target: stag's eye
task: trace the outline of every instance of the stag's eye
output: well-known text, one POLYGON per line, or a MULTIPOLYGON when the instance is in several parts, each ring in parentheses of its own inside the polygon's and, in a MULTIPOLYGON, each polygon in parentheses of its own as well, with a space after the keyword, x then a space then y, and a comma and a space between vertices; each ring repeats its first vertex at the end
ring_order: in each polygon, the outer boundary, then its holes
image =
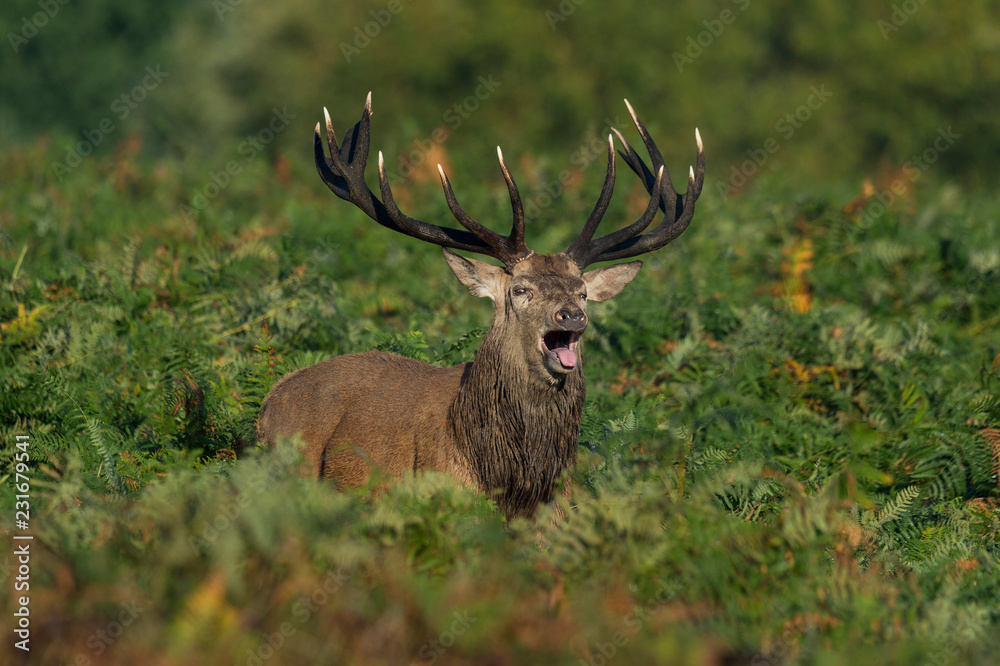
POLYGON ((516 287, 512 289, 513 296, 524 297, 530 300, 533 295, 529 289, 522 287, 516 287))
POLYGON ((580 293, 579 296, 580 299, 586 301, 587 299, 587 294, 585 293, 580 293))

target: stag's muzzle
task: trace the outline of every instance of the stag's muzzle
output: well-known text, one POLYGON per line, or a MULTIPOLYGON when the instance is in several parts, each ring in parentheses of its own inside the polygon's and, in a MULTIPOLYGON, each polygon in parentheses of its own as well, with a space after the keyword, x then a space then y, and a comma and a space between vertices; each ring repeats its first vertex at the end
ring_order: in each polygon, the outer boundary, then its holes
POLYGON ((571 330, 559 329, 550 331, 542 336, 542 349, 547 358, 549 367, 556 372, 568 372, 574 369, 578 363, 577 347, 586 323, 577 330, 571 330))

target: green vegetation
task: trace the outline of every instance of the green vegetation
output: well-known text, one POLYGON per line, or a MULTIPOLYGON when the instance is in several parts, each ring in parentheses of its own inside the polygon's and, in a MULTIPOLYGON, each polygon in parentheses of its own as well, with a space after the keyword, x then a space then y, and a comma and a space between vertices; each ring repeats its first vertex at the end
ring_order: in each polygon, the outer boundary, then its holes
MULTIPOLYGON (((273 186, 270 174, 247 172, 197 219, 181 213, 183 173, 170 160, 92 159, 58 185, 44 177, 46 144, 5 154, 2 164, 5 240, 0 308, 3 458, 13 462, 17 434, 30 434, 33 550, 31 587, 32 643, 47 663, 71 663, 76 654, 134 664, 159 655, 169 663, 252 663, 273 652, 267 663, 466 663, 598 663, 613 650, 622 663, 706 662, 907 663, 938 653, 964 663, 984 663, 998 646, 1000 497, 1000 392, 996 228, 1000 201, 947 188, 918 190, 877 217, 845 187, 804 195, 770 184, 720 205, 707 197, 686 235, 647 260, 643 273, 619 298, 595 308, 587 344, 590 387, 571 517, 563 525, 503 525, 486 500, 437 477, 399 485, 377 496, 344 494, 294 475, 291 454, 260 451, 252 435, 260 399, 280 374, 324 358, 377 346, 434 362, 470 360, 490 314, 451 277, 436 250, 382 230, 313 181, 273 186)), ((543 252, 565 246, 598 184, 590 182, 559 200, 561 223, 529 232, 543 252)), ((500 182, 461 192, 469 210, 500 210, 505 193, 500 182)), ((625 219, 641 201, 638 184, 624 181, 610 220, 625 219)), ((432 186, 413 187, 414 208, 444 217, 444 205, 432 186)), ((16 609, 11 563, 1 598, 6 618, 16 609)), ((13 465, 2 477, 5 512, 13 511, 13 465)))
MULTIPOLYGON (((41 664, 753 664, 990 664, 1000 647, 1000 199, 983 188, 996 163, 1000 20, 996 3, 704 2, 346 2, 229 0, 143 9, 121 1, 15 0, 0 12, 7 43, 0 51, 0 497, 7 538, 30 532, 30 591, 19 590, 18 540, 0 549, 1 662, 41 664), (373 147, 385 151, 400 207, 421 219, 452 223, 431 165, 444 162, 464 208, 495 229, 510 224, 509 202, 491 148, 500 142, 529 209, 528 242, 539 252, 560 251, 575 236, 600 188, 608 123, 635 137, 619 98, 631 99, 678 175, 694 157, 694 126, 705 136, 709 176, 691 228, 669 247, 647 257, 640 276, 615 300, 593 305, 586 339, 588 398, 567 520, 505 524, 488 499, 434 475, 347 494, 297 476, 294 446, 264 451, 254 437, 260 401, 279 376, 326 358, 376 347, 443 365, 472 359, 492 312, 456 281, 436 249, 382 229, 325 189, 312 169, 311 131, 326 103, 339 131, 358 119, 367 90, 374 91, 373 147), (29 530, 17 528, 18 443, 28 435, 29 530), (16 613, 30 594, 31 653, 14 648, 16 613)), ((647 201, 634 177, 621 166, 607 229, 637 217, 647 201)))

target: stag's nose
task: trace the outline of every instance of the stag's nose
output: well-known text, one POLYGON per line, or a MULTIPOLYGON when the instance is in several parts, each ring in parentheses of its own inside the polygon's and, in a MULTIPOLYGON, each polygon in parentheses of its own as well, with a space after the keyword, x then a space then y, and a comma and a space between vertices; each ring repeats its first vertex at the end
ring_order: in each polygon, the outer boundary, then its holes
POLYGON ((587 318, 586 314, 583 310, 574 308, 565 308, 557 311, 554 316, 555 323, 561 328, 565 330, 581 330, 587 326, 587 318))

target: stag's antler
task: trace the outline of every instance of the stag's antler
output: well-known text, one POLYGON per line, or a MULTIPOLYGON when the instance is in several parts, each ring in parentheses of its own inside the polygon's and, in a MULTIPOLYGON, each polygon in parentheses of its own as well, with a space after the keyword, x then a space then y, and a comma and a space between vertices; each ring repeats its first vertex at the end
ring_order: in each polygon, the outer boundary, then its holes
POLYGON ((614 182, 614 161, 613 144, 609 135, 608 175, 595 208, 580 234, 565 252, 571 258, 582 268, 595 262, 615 260, 632 257, 658 249, 676 239, 687 227, 693 217, 695 204, 704 184, 705 164, 703 145, 700 134, 696 128, 697 156, 696 167, 689 170, 688 189, 684 195, 678 195, 673 186, 661 154, 627 100, 626 105, 650 156, 656 176, 647 166, 617 129, 611 128, 625 147, 625 151, 620 153, 628 165, 641 179, 651 198, 644 214, 634 224, 595 240, 591 239, 607 208, 614 182), (652 221, 658 206, 665 214, 663 221, 649 233, 642 233, 652 221))
POLYGON ((405 215, 396 206, 387 177, 383 157, 379 151, 379 181, 382 201, 368 188, 364 176, 370 145, 371 92, 369 92, 361 120, 345 133, 344 139, 339 148, 329 113, 324 109, 329 157, 325 155, 320 134, 320 124, 315 125, 314 152, 317 169, 325 184, 339 197, 353 203, 372 219, 385 227, 440 246, 468 251, 492 256, 509 266, 533 253, 525 244, 524 231, 524 212, 516 185, 508 170, 498 146, 498 158, 509 191, 513 212, 513 224, 510 236, 502 236, 482 225, 467 215, 457 202, 447 177, 439 164, 442 184, 449 207, 458 221, 466 230, 444 227, 420 221, 405 215))

